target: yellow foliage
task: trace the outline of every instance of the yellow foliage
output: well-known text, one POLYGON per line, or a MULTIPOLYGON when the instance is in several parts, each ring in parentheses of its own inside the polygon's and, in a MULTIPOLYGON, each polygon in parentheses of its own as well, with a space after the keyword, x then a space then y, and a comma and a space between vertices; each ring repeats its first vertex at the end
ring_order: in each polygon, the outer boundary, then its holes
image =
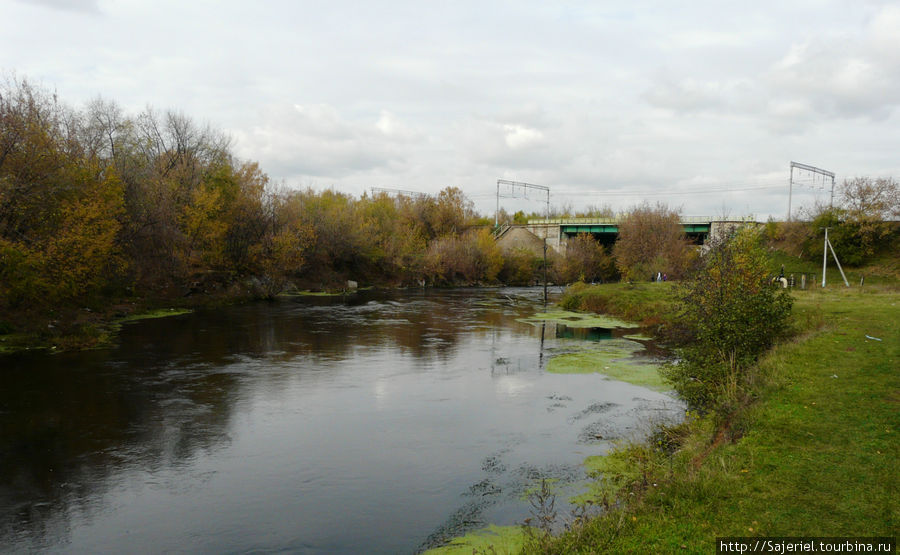
POLYGON ((55 296, 66 298, 83 294, 102 285, 111 274, 120 270, 123 263, 116 245, 116 238, 120 228, 118 218, 123 210, 123 200, 121 186, 115 178, 109 178, 94 191, 98 194, 85 194, 82 198, 62 204, 59 226, 44 244, 45 273, 53 284, 51 290, 55 296))
POLYGON ((228 223, 223 216, 223 202, 221 189, 209 187, 201 187, 194 190, 191 196, 191 203, 185 206, 180 218, 181 227, 188 240, 190 262, 195 266, 203 264, 214 266, 222 264, 224 256, 224 238, 228 227, 228 223))

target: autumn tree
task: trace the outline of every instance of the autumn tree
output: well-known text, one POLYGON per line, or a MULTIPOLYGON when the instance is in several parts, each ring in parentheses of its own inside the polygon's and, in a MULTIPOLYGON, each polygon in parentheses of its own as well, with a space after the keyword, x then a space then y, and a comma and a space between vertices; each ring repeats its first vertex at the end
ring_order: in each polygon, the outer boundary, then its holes
POLYGON ((619 235, 613 250, 616 260, 616 265, 624 278, 630 280, 645 280, 659 272, 667 273, 671 277, 677 278, 682 276, 686 270, 692 255, 689 242, 686 238, 681 225, 679 213, 658 202, 655 206, 645 203, 631 210, 619 224, 619 235))
POLYGON ((367 239, 368 259, 370 264, 374 266, 370 270, 388 280, 408 284, 414 283, 421 279, 426 241, 424 233, 424 222, 411 220, 402 216, 403 209, 408 209, 417 200, 405 195, 392 196, 382 193, 371 197, 365 196, 359 201, 358 212, 359 223, 367 239))
POLYGON ((25 81, 8 80, 0 89, 0 275, 0 304, 16 307, 44 308, 95 292, 115 277, 122 267, 117 241, 123 202, 122 188, 116 172, 88 154, 81 141, 84 123, 77 113, 57 102, 56 98, 35 88, 25 81))
POLYGON ((557 279, 565 283, 570 283, 578 281, 592 282, 609 280, 615 277, 616 270, 614 261, 601 244, 590 234, 582 233, 569 240, 566 247, 565 256, 557 259, 556 267, 557 279))
POLYGON ((509 285, 533 285, 536 281, 543 264, 543 258, 536 256, 534 252, 530 249, 522 247, 518 247, 507 251, 503 253, 503 265, 497 278, 503 283, 509 285))
POLYGON ((438 285, 473 284, 477 282, 494 282, 503 267, 503 256, 498 246, 488 231, 483 229, 460 235, 446 235, 430 242, 425 255, 425 273, 431 283, 438 285))
POLYGON ((434 237, 457 234, 461 233, 467 229, 476 216, 473 204, 458 187, 447 187, 440 192, 434 202, 434 206, 427 214, 428 227, 434 237))
POLYGON ((845 223, 853 228, 853 233, 857 239, 864 258, 870 257, 875 254, 883 240, 889 236, 893 229, 892 221, 900 220, 900 184, 892 178, 880 178, 859 177, 843 182, 840 189, 840 197, 845 223))
POLYGON ((896 229, 895 221, 900 217, 900 185, 892 178, 880 178, 859 177, 843 181, 839 189, 838 206, 816 205, 802 212, 806 221, 782 223, 773 234, 777 245, 779 239, 786 251, 799 246, 800 253, 809 259, 821 260, 824 248, 823 229, 829 228, 829 240, 843 263, 852 266, 860 266, 881 251, 889 249, 892 243, 891 238, 896 229))

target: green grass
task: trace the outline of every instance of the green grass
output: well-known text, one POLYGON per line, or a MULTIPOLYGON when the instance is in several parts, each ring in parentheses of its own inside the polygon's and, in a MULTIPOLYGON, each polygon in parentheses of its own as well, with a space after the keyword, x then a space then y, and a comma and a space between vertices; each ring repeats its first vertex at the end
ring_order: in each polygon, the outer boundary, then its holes
POLYGON ((119 323, 124 323, 142 320, 168 317, 191 313, 194 310, 185 308, 160 308, 143 312, 131 314, 118 319, 114 322, 119 323))
POLYGON ((679 446, 672 454, 651 444, 628 447, 629 474, 616 486, 625 506, 561 536, 550 547, 531 545, 528 550, 561 553, 613 552, 618 553, 676 552, 711 553, 717 536, 898 536, 900 521, 897 469, 900 445, 900 291, 885 287, 852 288, 834 287, 796 293, 795 322, 802 335, 773 349, 760 361, 759 370, 767 379, 757 393, 760 399, 730 420, 730 426, 717 428, 713 418, 692 418, 677 429, 668 431, 679 446))
POLYGON ((33 350, 44 350, 57 353, 67 351, 83 350, 107 347, 113 342, 122 325, 135 321, 160 318, 179 315, 194 312, 190 308, 159 308, 130 314, 114 318, 110 316, 110 310, 103 313, 80 312, 76 314, 85 320, 67 322, 67 326, 62 329, 50 328, 43 330, 11 333, 0 335, 0 354, 8 354, 20 351, 33 350))
MULTIPOLYGON (((795 283, 798 289, 801 284, 800 274, 807 273, 807 289, 821 288, 822 274, 822 259, 809 260, 794 256, 779 250, 773 250, 768 253, 772 263, 772 274, 777 274, 783 265, 787 278, 792 272, 795 276, 795 283)), ((864 277, 864 287, 868 285, 878 285, 893 284, 897 282, 898 270, 896 263, 896 257, 882 257, 861 268, 847 266, 842 261, 842 268, 850 285, 857 288, 864 277)), ((826 267, 826 287, 837 286, 846 287, 840 272, 831 253, 829 251, 826 267)))
POLYGON ((673 294, 675 282, 652 283, 651 282, 630 284, 624 283, 590 286, 583 284, 576 284, 568 288, 559 304, 565 309, 613 315, 646 327, 659 325, 672 318, 676 309, 673 294))
POLYGON ((25 350, 31 347, 32 339, 25 334, 17 333, 9 333, 0 336, 0 355, 25 350))

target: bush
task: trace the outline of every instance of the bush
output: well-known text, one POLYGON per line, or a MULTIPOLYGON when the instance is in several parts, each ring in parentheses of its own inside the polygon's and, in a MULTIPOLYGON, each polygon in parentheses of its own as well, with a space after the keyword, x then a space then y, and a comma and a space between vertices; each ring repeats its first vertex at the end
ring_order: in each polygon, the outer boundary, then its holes
POLYGON ((665 368, 664 373, 673 383, 677 391, 691 407, 703 410, 726 409, 728 404, 738 399, 752 378, 750 370, 759 355, 786 331, 793 299, 786 290, 772 285, 760 233, 750 228, 745 228, 732 237, 715 241, 702 260, 699 270, 691 279, 683 283, 677 293, 682 308, 679 323, 687 339, 684 347, 678 349, 680 361, 665 368))
POLYGON ((445 236, 432 241, 428 246, 425 256, 425 274, 433 285, 444 285, 471 284, 478 282, 494 282, 503 266, 504 261, 501 251, 487 230, 471 231, 462 236, 445 236))
POLYGON ((810 235, 804 243, 804 253, 809 260, 818 261, 822 259, 824 250, 824 233, 823 228, 829 227, 829 240, 842 263, 848 266, 858 266, 864 263, 872 253, 871 247, 868 247, 858 224, 846 220, 844 211, 840 209, 826 209, 819 213, 809 225, 810 235))
POLYGON ((645 203, 630 211, 619 224, 619 237, 613 248, 617 268, 627 281, 645 281, 651 275, 666 273, 671 279, 680 279, 691 264, 693 251, 681 225, 679 213, 663 204, 652 205, 645 203))
POLYGON ((542 276, 541 269, 542 263, 542 259, 537 257, 530 250, 523 248, 517 248, 503 254, 503 265, 498 277, 501 282, 507 285, 515 285, 524 286, 531 285, 539 281, 542 276))
POLYGON ((616 277, 616 270, 614 260, 607 253, 603 246, 589 234, 583 233, 569 240, 564 257, 557 258, 555 272, 558 281, 569 283, 580 281, 589 282, 598 282, 610 281, 616 277))

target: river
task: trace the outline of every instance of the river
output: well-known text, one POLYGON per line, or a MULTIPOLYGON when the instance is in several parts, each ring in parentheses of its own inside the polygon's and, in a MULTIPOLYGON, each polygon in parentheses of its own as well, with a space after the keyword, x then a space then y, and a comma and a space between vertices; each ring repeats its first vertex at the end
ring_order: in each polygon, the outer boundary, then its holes
POLYGON ((640 437, 654 420, 678 414, 682 406, 666 394, 593 374, 552 374, 545 370, 548 359, 571 343, 621 335, 622 331, 574 334, 561 325, 542 326, 520 321, 542 309, 540 289, 504 289, 361 292, 348 297, 304 297, 249 304, 124 325, 114 348, 62 354, 24 353, 0 357, 0 551, 101 552, 185 552, 412 553, 486 524, 517 524, 529 516, 527 493, 545 477, 576 492, 585 475, 581 463, 586 456, 605 453, 616 438, 640 437))

